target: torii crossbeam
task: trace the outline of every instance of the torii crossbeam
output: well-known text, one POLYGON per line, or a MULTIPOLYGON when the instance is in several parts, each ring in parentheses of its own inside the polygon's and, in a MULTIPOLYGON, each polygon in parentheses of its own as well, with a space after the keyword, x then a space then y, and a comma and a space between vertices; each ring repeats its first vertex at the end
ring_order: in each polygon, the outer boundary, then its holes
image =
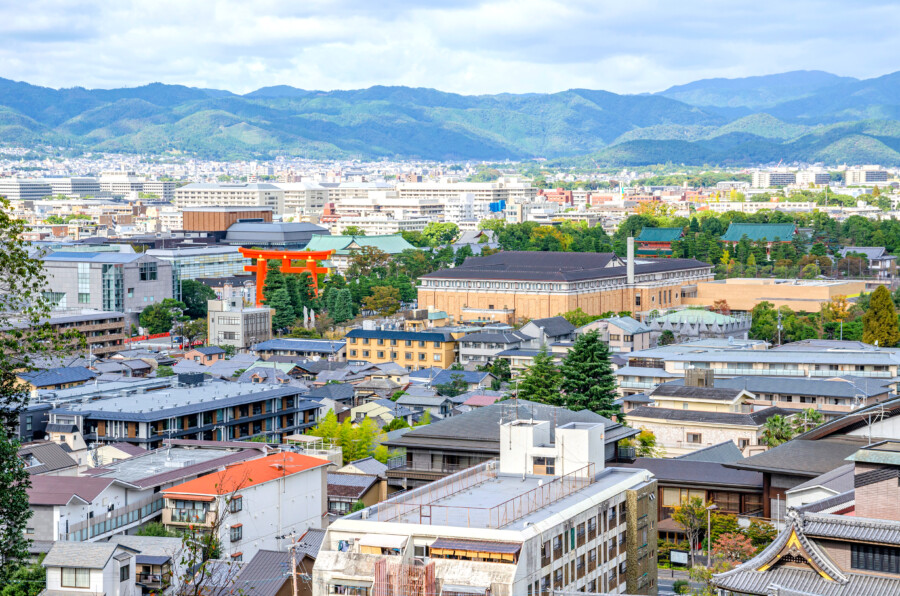
POLYGON ((261 306, 263 302, 263 292, 268 266, 268 260, 280 260, 282 273, 301 273, 306 272, 310 273, 315 293, 318 297, 318 274, 328 274, 331 269, 319 265, 319 262, 329 259, 335 250, 313 251, 285 251, 253 249, 241 247, 239 251, 244 257, 257 260, 256 264, 243 266, 246 272, 256 272, 256 306, 261 306), (303 265, 294 265, 293 261, 302 261, 303 265))

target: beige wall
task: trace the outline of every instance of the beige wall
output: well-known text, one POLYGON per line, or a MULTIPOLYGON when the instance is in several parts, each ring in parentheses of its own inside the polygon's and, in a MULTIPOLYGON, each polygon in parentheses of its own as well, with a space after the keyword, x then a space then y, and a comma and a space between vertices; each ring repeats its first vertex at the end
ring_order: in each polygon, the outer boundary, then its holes
POLYGON ((646 429, 654 433, 660 446, 665 450, 664 457, 674 457, 695 451, 730 440, 739 446, 739 439, 747 439, 751 446, 757 444, 758 429, 754 427, 699 423, 673 420, 667 421, 654 418, 641 418, 629 414, 627 423, 634 428, 646 429), (697 433, 701 435, 701 443, 687 443, 687 433, 697 433))
POLYGON ((769 301, 777 308, 787 306, 795 311, 819 312, 822 304, 839 295, 856 296, 865 290, 865 282, 850 281, 824 285, 805 284, 795 285, 789 283, 777 284, 771 279, 745 278, 734 278, 712 282, 701 282, 697 284, 697 296, 682 300, 685 305, 712 306, 715 301, 724 299, 732 310, 749 311, 760 302, 769 301))

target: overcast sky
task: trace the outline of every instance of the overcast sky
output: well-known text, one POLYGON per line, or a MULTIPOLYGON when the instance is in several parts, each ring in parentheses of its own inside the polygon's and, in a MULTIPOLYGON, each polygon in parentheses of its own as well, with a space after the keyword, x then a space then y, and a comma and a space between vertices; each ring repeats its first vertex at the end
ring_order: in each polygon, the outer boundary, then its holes
POLYGON ((156 81, 245 92, 267 85, 285 84, 307 89, 346 89, 382 85, 421 86, 468 94, 507 92, 551 92, 578 87, 633 93, 653 91, 707 77, 738 77, 812 68, 865 79, 900 70, 900 2, 857 0, 612 0, 263 0, 219 1, 161 0, 134 2, 127 0, 0 0, 0 76, 53 87, 108 87, 133 86, 156 81))

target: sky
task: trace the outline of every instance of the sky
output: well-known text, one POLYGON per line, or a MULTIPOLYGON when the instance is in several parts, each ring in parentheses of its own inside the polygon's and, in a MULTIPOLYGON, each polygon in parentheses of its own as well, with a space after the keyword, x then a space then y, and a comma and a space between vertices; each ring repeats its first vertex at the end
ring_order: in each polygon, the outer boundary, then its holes
POLYGON ((0 0, 0 77, 53 87, 112 88, 158 82, 222 89, 243 93, 265 86, 284 85, 320 90, 364 88, 374 85, 408 85, 466 94, 552 92, 573 88, 603 89, 619 93, 654 92, 702 78, 751 76, 804 69, 825 70, 840 75, 867 78, 900 70, 900 38, 894 30, 900 21, 900 1, 839 0, 612 0, 244 0, 240 1, 150 0, 0 0))

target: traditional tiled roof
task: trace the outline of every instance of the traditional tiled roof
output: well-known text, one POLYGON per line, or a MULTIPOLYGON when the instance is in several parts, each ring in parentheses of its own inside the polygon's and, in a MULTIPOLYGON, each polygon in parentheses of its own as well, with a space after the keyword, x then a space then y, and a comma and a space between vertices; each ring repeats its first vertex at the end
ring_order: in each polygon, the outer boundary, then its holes
POLYGON ((71 367, 63 367, 24 373, 18 373, 18 377, 37 388, 48 387, 73 383, 81 383, 86 382, 96 377, 97 373, 86 368, 86 367, 75 366, 71 367))
POLYGON ((333 250, 339 255, 349 254, 352 250, 370 246, 389 254, 398 254, 408 249, 415 249, 415 247, 407 241, 399 234, 393 235, 355 236, 315 235, 304 249, 310 251, 333 250))
POLYGON ((109 560, 117 551, 134 552, 133 550, 112 542, 97 542, 93 543, 57 541, 50 550, 41 564, 45 567, 69 567, 93 569, 103 569, 109 560))
POLYGON ((746 235, 749 241, 756 242, 766 239, 769 243, 779 238, 780 241, 787 242, 792 239, 796 231, 796 225, 791 223, 777 224, 735 223, 731 223, 725 233, 720 239, 725 242, 739 242, 746 235))
POLYGON ((623 464, 615 464, 618 466, 647 469, 661 482, 673 482, 690 483, 697 486, 719 486, 744 489, 757 489, 762 493, 763 483, 763 477, 760 473, 740 471, 724 467, 721 463, 705 461, 693 461, 684 459, 656 458, 637 458, 634 462, 623 464))
POLYGON ((743 459, 743 455, 741 451, 732 440, 728 440, 721 443, 707 447, 679 456, 673 459, 693 461, 700 461, 720 463, 729 463, 743 459))
POLYGON ((641 231, 639 235, 635 240, 638 242, 671 242, 680 238, 683 234, 683 228, 678 227, 674 228, 650 228, 644 227, 641 231))
POLYGON ((26 460, 28 474, 43 474, 76 467, 77 463, 59 444, 49 441, 24 444, 18 451, 19 457, 26 460))
POLYGON ((538 319, 533 319, 530 323, 535 325, 542 329, 545 334, 552 338, 568 335, 574 332, 576 328, 567 320, 561 316, 556 316, 538 319))
POLYGON ((328 496, 339 497, 360 498, 378 481, 378 477, 374 475, 357 474, 349 473, 329 472, 327 475, 327 492, 328 496))
POLYGON ((675 421, 746 426, 761 426, 769 418, 776 415, 786 415, 794 412, 776 407, 770 407, 750 413, 739 413, 692 410, 684 410, 656 407, 641 406, 628 413, 629 418, 644 418, 675 421))

